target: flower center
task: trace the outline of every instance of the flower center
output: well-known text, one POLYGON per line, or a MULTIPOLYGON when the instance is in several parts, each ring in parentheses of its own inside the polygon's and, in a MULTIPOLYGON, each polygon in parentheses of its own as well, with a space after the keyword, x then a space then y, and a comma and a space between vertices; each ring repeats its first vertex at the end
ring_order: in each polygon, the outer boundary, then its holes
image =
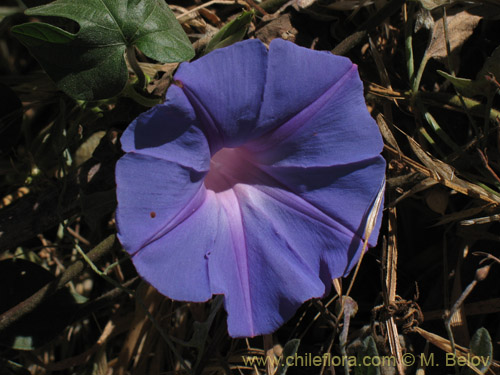
POLYGON ((206 188, 217 193, 230 189, 235 185, 244 181, 246 173, 251 167, 251 165, 243 155, 247 153, 243 150, 236 148, 223 148, 213 155, 210 161, 210 169, 205 178, 204 183, 206 188))

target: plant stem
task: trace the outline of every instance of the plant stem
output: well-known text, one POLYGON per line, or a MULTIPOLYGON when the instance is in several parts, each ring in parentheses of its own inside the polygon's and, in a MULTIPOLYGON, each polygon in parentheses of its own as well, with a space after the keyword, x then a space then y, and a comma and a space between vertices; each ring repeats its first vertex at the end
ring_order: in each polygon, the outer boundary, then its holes
MULTIPOLYGON (((444 93, 424 92, 420 92, 416 95, 422 100, 422 102, 432 106, 436 106, 443 107, 443 105, 448 106, 455 110, 462 112, 469 111, 471 115, 474 115, 480 117, 484 117, 486 105, 474 99, 456 95, 444 93)), ((488 115, 490 120, 495 121, 500 118, 500 112, 492 107, 488 115)))
POLYGON ((405 34, 405 46, 406 60, 409 79, 409 82, 413 82, 414 78, 414 60, 412 44, 412 38, 413 18, 415 2, 410 2, 409 4, 405 4, 404 7, 406 11, 405 34))
POLYGON ((147 317, 172 351, 179 362, 189 374, 192 372, 190 367, 178 352, 172 340, 169 335, 165 332, 159 323, 154 317, 148 308, 143 300, 132 290, 126 288, 122 285, 110 277, 96 266, 93 261, 88 255, 84 253, 78 245, 75 245, 75 247, 80 254, 95 273, 101 277, 109 283, 117 288, 122 290, 128 294, 132 297, 135 298, 143 310, 147 317))
MULTIPOLYGON (((52 295, 58 290, 81 273, 86 268, 86 264, 83 260, 78 260, 69 267, 66 270, 61 276, 43 287, 31 296, 10 309, 0 316, 0 332, 24 316, 32 311, 46 298, 52 295)), ((109 236, 85 255, 94 262, 96 262, 111 250, 115 241, 116 236, 114 234, 109 236)))
POLYGON ((146 81, 144 73, 140 67, 137 60, 135 52, 135 47, 133 46, 127 46, 126 52, 128 63, 129 61, 130 66, 136 75, 138 80, 138 85, 142 91, 143 89, 144 91, 146 81))

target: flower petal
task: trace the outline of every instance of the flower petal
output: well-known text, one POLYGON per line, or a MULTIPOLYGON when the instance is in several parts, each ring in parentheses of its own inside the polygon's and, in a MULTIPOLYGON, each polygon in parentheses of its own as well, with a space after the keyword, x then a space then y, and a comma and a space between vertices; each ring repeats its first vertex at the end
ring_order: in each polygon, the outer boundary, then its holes
POLYGON ((378 128, 366 109, 363 94, 363 87, 358 75, 356 66, 347 59, 323 52, 314 52, 279 40, 270 46, 268 73, 259 124, 269 127, 269 122, 284 122, 277 129, 244 146, 257 155, 260 162, 269 165, 303 167, 319 167, 351 163, 375 157, 381 152, 383 144, 378 128), (286 65, 280 66, 279 61, 287 61, 286 65), (317 79, 320 71, 323 79, 317 79))
POLYGON ((211 253, 209 259, 209 269, 211 289, 213 294, 223 294, 226 311, 228 311, 228 323, 230 335, 234 337, 239 336, 254 336, 255 332, 252 305, 252 296, 250 292, 249 269, 249 262, 244 229, 241 217, 240 207, 232 189, 217 194, 217 200, 221 209, 220 224, 218 234, 219 242, 227 245, 221 246, 217 250, 211 253))
MULTIPOLYGON (((177 300, 204 301, 214 294, 224 294, 230 336, 245 337, 271 333, 292 316, 304 301, 322 296, 329 291, 332 278, 346 275, 359 259, 367 217, 383 182, 385 163, 379 154, 382 149, 381 137, 365 106, 361 82, 355 66, 347 59, 324 52, 311 51, 280 40, 271 42, 269 54, 260 41, 251 39, 214 52, 194 62, 182 64, 175 76, 177 83, 169 88, 166 102, 142 115, 129 126, 122 138, 123 149, 128 153, 117 163, 116 173, 118 205, 117 220, 120 241, 129 252, 139 273, 162 293, 177 300)), ((375 244, 380 225, 380 213, 370 244, 375 244)))
POLYGON ((173 162, 154 158, 150 156, 132 153, 128 153, 119 160, 116 167, 117 194, 118 206, 116 215, 119 235, 120 240, 126 250, 133 254, 144 246, 153 241, 164 232, 184 219, 194 210, 200 206, 204 198, 205 190, 203 184, 204 173, 197 172, 173 162))
POLYGON ((352 68, 353 64, 348 58, 337 56, 325 51, 315 51, 297 46, 293 43, 279 39, 274 39, 269 46, 269 52, 267 72, 262 108, 260 113, 259 122, 262 126, 274 122, 274 126, 283 124, 303 109, 310 105, 336 83, 352 68))
POLYGON ((210 154, 206 138, 198 124, 195 113, 190 103, 180 88, 172 85, 168 90, 166 101, 162 104, 156 106, 141 115, 132 122, 122 135, 121 140, 122 147, 125 152, 131 152, 154 157, 163 160, 175 162, 198 171, 205 171, 209 170, 210 154))
MULTIPOLYGON (((384 181, 386 163, 381 155, 374 158, 365 160, 355 163, 330 167, 317 168, 273 167, 261 166, 261 169, 278 181, 287 190, 299 196, 341 225, 353 235, 364 236, 365 224, 374 202, 384 181)), ((373 235, 369 240, 369 246, 376 246, 378 230, 382 213, 379 213, 379 219, 373 235)))
POLYGON ((220 148, 223 142, 225 147, 234 147, 249 139, 259 135, 254 131, 261 104, 266 72, 267 51, 262 43, 257 40, 248 40, 228 47, 217 50, 191 63, 185 63, 180 66, 174 78, 182 83, 183 89, 197 113, 198 117, 205 127, 213 153, 220 148))
POLYGON ((234 190, 225 192, 225 197, 219 197, 227 215, 227 223, 231 229, 234 254, 229 247, 222 247, 216 252, 212 253, 209 262, 209 269, 213 293, 221 293, 225 295, 225 306, 228 313, 228 328, 231 337, 245 337, 271 333, 292 316, 300 305, 306 300, 323 296, 329 290, 331 279, 344 275, 348 267, 352 266, 354 256, 359 255, 362 243, 360 238, 345 232, 326 215, 294 194, 274 187, 245 185, 235 185, 234 190))
POLYGON ((199 302, 208 300, 212 295, 210 285, 207 260, 211 251, 218 251, 217 231, 218 227, 219 208, 212 192, 208 192, 199 208, 186 220, 180 223, 166 234, 146 246, 132 258, 137 271, 141 275, 162 294, 177 300, 199 302))

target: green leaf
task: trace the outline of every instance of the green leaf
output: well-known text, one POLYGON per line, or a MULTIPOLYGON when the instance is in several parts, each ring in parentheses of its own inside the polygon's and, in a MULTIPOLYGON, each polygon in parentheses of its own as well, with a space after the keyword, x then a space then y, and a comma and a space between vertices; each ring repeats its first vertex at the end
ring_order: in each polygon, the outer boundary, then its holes
POLYGON ((31 23, 15 26, 12 30, 17 37, 30 51, 50 77, 56 82, 59 88, 75 99, 88 101, 108 98, 119 94, 124 88, 128 79, 128 73, 124 55, 127 48, 137 48, 150 58, 163 63, 184 61, 194 57, 194 51, 187 37, 171 11, 163 0, 129 0, 125 1, 107 0, 58 0, 52 3, 26 10, 26 14, 32 16, 52 16, 66 18, 77 22, 81 28, 77 33, 73 34, 47 23, 31 23))
POLYGON ((451 82, 461 94, 471 97, 480 95, 485 97, 489 97, 495 93, 498 87, 487 78, 492 75, 498 80, 500 80, 500 47, 497 47, 492 54, 486 61, 483 67, 477 75, 475 80, 460 78, 452 76, 449 74, 439 70, 437 72, 451 82))
POLYGON ((476 83, 476 82, 470 79, 460 78, 449 74, 440 70, 436 72, 445 78, 452 83, 455 88, 462 94, 469 97, 475 96, 481 94, 480 87, 476 83))
MULTIPOLYGON (((470 354, 469 363, 475 367, 482 374, 486 373, 492 362, 493 356, 493 350, 492 341, 490 336, 488 332, 485 328, 481 328, 476 331, 471 340, 470 345, 470 354)), ((474 374, 477 373, 468 367, 464 367, 464 371, 461 372, 465 375, 474 374)))
POLYGON ((206 54, 216 49, 226 47, 237 42, 242 40, 245 36, 247 32, 249 26, 254 16, 254 10, 246 12, 245 11, 235 19, 228 23, 217 32, 207 45, 203 53, 206 54))
POLYGON ((279 366, 275 374, 276 375, 285 375, 287 371, 289 366, 286 359, 290 357, 294 357, 298 350, 300 343, 300 339, 292 339, 286 343, 283 349, 283 353, 282 358, 283 361, 282 366, 279 366))
POLYGON ((365 365, 364 358, 368 358, 370 363, 372 362, 377 363, 377 361, 373 359, 380 356, 377 349, 376 344, 372 336, 368 336, 363 342, 363 348, 358 352, 357 359, 358 366, 354 368, 355 375, 380 375, 380 367, 373 365, 365 365))

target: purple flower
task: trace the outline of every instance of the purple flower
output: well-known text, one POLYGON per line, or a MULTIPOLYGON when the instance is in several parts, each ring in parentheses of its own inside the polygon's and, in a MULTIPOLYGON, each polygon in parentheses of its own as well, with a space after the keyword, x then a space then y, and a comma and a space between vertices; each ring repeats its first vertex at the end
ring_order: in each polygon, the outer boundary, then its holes
MULTIPOLYGON (((273 40, 268 51, 259 40, 248 40, 213 52, 191 63, 183 63, 174 77, 176 84, 169 88, 165 102, 138 117, 125 131, 120 141, 126 154, 118 161, 116 172, 118 205, 117 218, 120 242, 130 254, 139 274, 162 293, 172 299, 199 302, 209 300, 213 294, 224 294, 230 335, 234 337, 253 336, 272 332, 289 319, 304 301, 323 296, 329 291, 332 279, 348 274, 360 256, 367 217, 384 180, 385 163, 380 154, 383 144, 377 126, 366 109, 362 85, 355 66, 346 58, 302 48, 282 40, 273 40)), ((380 217, 368 244, 375 245, 380 223, 380 217)))

